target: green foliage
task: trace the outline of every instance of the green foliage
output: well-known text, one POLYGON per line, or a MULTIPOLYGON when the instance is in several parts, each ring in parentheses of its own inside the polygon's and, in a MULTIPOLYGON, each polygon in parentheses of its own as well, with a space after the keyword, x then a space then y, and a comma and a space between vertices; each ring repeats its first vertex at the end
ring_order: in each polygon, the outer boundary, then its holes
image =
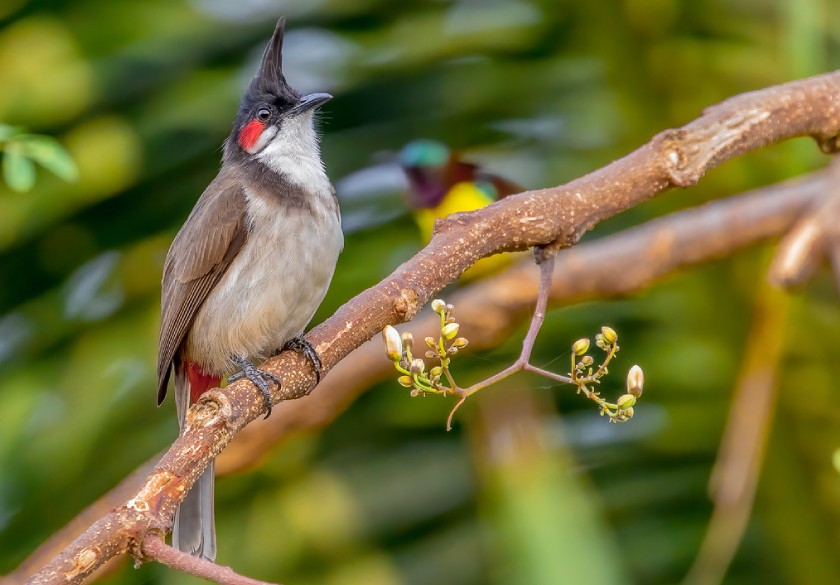
POLYGON ((9 188, 17 192, 28 192, 35 184, 36 175, 35 162, 57 176, 68 182, 78 181, 78 168, 69 154, 56 140, 48 136, 23 133, 22 129, 6 125, 0 124, 0 148, 3 152, 2 163, 3 178, 9 188))

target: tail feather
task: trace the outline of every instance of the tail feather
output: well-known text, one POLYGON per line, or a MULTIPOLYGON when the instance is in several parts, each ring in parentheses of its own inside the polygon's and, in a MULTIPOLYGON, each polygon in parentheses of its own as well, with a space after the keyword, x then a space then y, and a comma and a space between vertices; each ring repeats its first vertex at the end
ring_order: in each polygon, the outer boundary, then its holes
POLYGON ((182 502, 176 512, 172 536, 173 547, 201 558, 214 561, 216 556, 216 541, 214 519, 214 465, 212 461, 182 502))
MULTIPOLYGON (((175 515, 172 540, 174 548, 214 562, 216 554, 216 545, 214 511, 214 465, 212 461, 205 470, 178 508, 175 515)), ((183 429, 186 412, 191 404, 206 390, 218 386, 221 379, 204 374, 195 364, 176 363, 174 380, 176 404, 179 424, 183 429)))

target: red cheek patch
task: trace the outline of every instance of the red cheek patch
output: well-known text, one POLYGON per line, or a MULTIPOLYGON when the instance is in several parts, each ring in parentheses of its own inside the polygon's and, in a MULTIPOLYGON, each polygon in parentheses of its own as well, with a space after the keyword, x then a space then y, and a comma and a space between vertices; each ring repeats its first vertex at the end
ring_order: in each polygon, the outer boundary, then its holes
POLYGON ((239 136, 238 142, 241 147, 246 150, 250 150, 254 145, 260 136, 265 127, 265 124, 255 119, 248 123, 242 130, 239 136))

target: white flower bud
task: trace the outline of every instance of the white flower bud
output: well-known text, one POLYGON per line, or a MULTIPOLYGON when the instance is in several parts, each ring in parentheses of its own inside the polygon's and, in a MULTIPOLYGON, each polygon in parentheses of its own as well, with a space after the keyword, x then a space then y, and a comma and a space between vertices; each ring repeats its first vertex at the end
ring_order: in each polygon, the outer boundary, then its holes
POLYGON ((644 374, 642 368, 638 365, 633 365, 628 372, 626 386, 627 392, 637 398, 642 395, 644 386, 644 374))
POLYGON ((423 360, 419 358, 414 358, 411 362, 409 370, 412 375, 417 375, 422 374, 425 370, 425 364, 423 360))
POLYGON ((388 325, 383 329, 382 334, 385 345, 387 357, 392 361, 395 361, 401 358, 403 349, 400 335, 395 328, 390 325, 388 325))

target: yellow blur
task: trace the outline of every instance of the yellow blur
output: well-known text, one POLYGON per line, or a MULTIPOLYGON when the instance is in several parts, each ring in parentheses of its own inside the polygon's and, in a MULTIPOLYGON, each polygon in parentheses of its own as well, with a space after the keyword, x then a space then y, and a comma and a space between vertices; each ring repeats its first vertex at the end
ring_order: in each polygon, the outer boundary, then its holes
MULTIPOLYGON (((455 184, 436 207, 428 209, 419 209, 414 212, 415 220, 420 230, 424 243, 430 242, 433 231, 435 219, 444 217, 453 213, 479 209, 493 202, 493 198, 473 183, 469 182, 461 182, 455 184)), ((479 260, 461 276, 462 280, 471 280, 481 278, 498 271, 511 263, 514 257, 510 254, 500 254, 479 260)))

